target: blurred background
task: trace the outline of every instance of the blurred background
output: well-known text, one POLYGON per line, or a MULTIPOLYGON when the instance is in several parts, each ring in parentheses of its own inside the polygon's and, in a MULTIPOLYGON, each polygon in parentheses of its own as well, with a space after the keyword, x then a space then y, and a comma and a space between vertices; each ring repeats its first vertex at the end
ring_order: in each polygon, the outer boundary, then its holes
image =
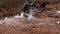
MULTIPOLYGON (((24 2, 24 0, 0 0, 0 18, 9 17, 9 16, 13 16, 21 13, 21 10, 24 2)), ((36 0, 37 1, 37 4, 39 3, 40 6, 40 3, 44 2, 44 1, 47 1, 50 2, 51 4, 54 4, 54 2, 60 2, 60 0, 36 0)), ((29 0, 30 2, 33 2, 33 0, 29 0)), ((54 7, 58 6, 58 5, 55 6, 55 4, 54 7)), ((48 6, 50 6, 49 4, 48 6)), ((56 3, 55 3, 56 4, 56 3)), ((60 4, 59 4, 60 5, 60 4)))

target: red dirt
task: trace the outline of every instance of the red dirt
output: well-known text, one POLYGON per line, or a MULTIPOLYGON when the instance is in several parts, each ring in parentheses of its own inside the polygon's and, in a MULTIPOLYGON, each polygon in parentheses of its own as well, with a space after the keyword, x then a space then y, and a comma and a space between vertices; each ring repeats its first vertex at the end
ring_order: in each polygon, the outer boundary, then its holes
MULTIPOLYGON (((48 6, 47 4, 45 11, 44 11, 40 13, 36 13, 35 11, 35 18, 31 19, 31 21, 29 23, 26 18, 13 18, 15 17, 9 18, 5 21, 1 23, 0 24, 0 34, 60 34, 60 12, 59 14, 55 11, 60 7, 60 3, 58 3, 58 4, 52 2, 52 3, 51 2, 48 6), (51 4, 53 3, 53 5, 51 4), (58 22, 59 22, 59 23, 58 24, 58 22)), ((15 7, 11 9, 10 8, 7 12, 7 10, 2 8, 0 14, 0 18, 5 18, 7 15, 7 17, 14 16, 18 14, 21 14, 19 13, 21 8, 19 7, 15 7), (4 12, 4 13, 3 14, 3 12, 4 12)))

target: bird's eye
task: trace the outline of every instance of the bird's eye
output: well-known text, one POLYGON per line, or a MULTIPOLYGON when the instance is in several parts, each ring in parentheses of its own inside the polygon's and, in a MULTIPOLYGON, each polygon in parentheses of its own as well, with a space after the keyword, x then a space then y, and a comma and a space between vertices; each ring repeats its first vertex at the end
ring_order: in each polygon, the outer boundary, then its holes
POLYGON ((41 10, 41 8, 38 9, 41 10))
POLYGON ((32 7, 32 9, 33 9, 33 8, 32 7))

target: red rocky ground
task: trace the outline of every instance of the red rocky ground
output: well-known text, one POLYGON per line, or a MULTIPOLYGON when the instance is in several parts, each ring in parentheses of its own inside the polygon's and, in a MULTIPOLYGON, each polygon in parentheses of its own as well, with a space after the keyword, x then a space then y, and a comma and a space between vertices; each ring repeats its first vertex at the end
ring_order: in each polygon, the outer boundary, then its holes
MULTIPOLYGON (((35 11, 35 18, 31 19, 31 21, 29 23, 26 18, 14 18, 14 17, 6 19, 6 20, 2 22, 0 20, 0 34, 60 34, 60 13, 56 13, 58 12, 58 9, 60 9, 60 3, 58 2, 50 2, 50 4, 46 5, 46 7, 45 11, 44 11, 40 13, 36 13, 35 11)), ((0 14, 0 18, 8 17, 18 15, 16 14, 21 14, 19 12, 21 11, 21 7, 15 7, 13 8, 12 8, 8 10, 7 10, 3 8, 1 8, 0 14), (4 12, 4 13, 3 14, 3 12, 4 12)))

